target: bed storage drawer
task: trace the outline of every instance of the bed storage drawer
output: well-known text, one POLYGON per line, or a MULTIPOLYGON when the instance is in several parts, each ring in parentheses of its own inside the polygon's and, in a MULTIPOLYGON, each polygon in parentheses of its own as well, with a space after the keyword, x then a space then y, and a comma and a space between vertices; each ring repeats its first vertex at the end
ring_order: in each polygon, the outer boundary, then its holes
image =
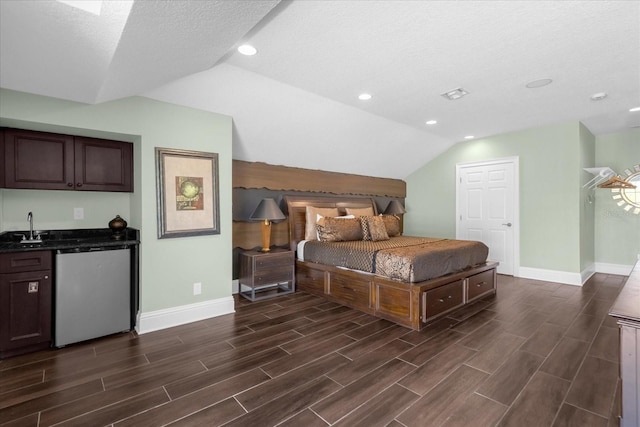
POLYGON ((297 263, 296 268, 296 283, 298 289, 304 291, 317 295, 325 295, 325 272, 310 268, 301 263, 297 263))
POLYGON ((329 273, 329 294, 334 298, 339 300, 346 305, 356 308, 368 309, 371 307, 370 300, 370 282, 346 276, 329 273))
POLYGON ((467 283, 467 301, 470 301, 479 297, 489 292, 493 291, 494 287, 494 274, 495 270, 489 270, 469 277, 467 283))
POLYGON ((459 280, 454 282, 453 282, 425 292, 424 294, 425 302, 424 306, 426 313, 425 319, 428 319, 463 305, 464 304, 463 291, 464 280, 459 280))

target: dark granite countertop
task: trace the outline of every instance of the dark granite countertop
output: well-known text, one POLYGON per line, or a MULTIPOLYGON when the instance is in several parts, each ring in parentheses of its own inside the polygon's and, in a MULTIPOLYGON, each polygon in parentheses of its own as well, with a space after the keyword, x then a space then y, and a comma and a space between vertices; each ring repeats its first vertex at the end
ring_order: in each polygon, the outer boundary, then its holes
POLYGON ((24 236, 29 237, 29 231, 8 231, 0 233, 0 253, 23 251, 31 251, 46 250, 50 251, 63 250, 72 250, 76 249, 81 250, 87 248, 101 248, 138 245, 140 243, 139 236, 139 230, 132 228, 127 228, 122 231, 120 235, 114 236, 114 233, 108 228, 102 229, 89 229, 34 231, 34 237, 40 234, 42 243, 20 243, 24 236))
POLYGON ((640 261, 638 261, 626 281, 609 312, 610 315, 624 321, 640 323, 640 261))

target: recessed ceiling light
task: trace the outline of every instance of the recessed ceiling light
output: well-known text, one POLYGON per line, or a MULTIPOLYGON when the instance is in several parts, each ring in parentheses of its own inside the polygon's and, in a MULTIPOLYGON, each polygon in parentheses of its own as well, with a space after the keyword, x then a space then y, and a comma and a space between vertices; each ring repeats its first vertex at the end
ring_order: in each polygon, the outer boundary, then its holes
POLYGON ((449 100, 455 100, 460 98, 470 93, 462 88, 456 88, 441 94, 443 97, 449 100))
POLYGON ((601 93, 596 93, 591 96, 590 99, 594 101, 599 101, 605 99, 607 96, 607 94, 603 92, 599 92, 601 93))
POLYGON ((372 97, 372 95, 367 93, 363 93, 359 95, 358 98, 359 99, 364 101, 365 100, 370 100, 372 97))
POLYGON ((527 88, 539 88, 550 84, 553 81, 550 79, 538 79, 540 80, 535 80, 528 83, 526 85, 527 88))
POLYGON ((465 139, 469 139, 467 140, 471 139, 473 139, 476 137, 472 135, 468 135, 463 138, 465 139))
POLYGON ((425 122, 427 123, 425 124, 429 125, 433 125, 437 124, 437 120, 429 120, 425 122))
POLYGON ((238 52, 244 55, 248 56, 252 56, 256 54, 257 53, 257 49, 251 45, 245 44, 238 47, 238 52))
POLYGON ((640 107, 635 107, 633 108, 632 108, 628 111, 631 112, 640 112, 640 107))

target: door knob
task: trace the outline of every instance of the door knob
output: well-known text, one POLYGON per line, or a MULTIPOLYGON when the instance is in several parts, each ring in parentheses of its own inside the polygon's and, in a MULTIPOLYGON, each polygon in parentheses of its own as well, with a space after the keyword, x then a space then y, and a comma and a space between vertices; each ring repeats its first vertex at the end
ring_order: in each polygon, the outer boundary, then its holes
POLYGON ((508 222, 510 223, 502 224, 503 225, 510 227, 512 226, 512 223, 508 222))

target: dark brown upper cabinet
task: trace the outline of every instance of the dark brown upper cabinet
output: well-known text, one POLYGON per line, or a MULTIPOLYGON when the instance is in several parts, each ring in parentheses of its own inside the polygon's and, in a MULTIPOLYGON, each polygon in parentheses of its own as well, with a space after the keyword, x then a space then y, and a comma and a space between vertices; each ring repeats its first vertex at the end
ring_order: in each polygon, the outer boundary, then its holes
POLYGON ((16 129, 3 129, 4 153, 4 188, 126 192, 133 192, 133 144, 126 142, 16 129))

